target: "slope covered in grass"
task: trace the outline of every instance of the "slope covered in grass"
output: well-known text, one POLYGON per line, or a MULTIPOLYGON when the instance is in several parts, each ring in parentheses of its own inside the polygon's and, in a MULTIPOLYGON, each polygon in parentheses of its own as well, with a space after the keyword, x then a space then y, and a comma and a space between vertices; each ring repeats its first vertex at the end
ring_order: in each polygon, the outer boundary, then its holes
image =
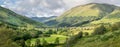
POLYGON ((112 23, 119 22, 120 20, 120 8, 115 9, 112 13, 111 13, 102 18, 102 19, 91 22, 90 24, 94 24, 107 23, 112 23))
POLYGON ((118 31, 110 32, 106 33, 102 35, 98 35, 85 37, 78 40, 77 43, 74 44, 73 47, 119 47, 120 45, 119 46, 120 42, 119 44, 120 40, 120 30, 116 30, 118 31))
POLYGON ((43 24, 30 19, 31 18, 28 18, 24 16, 18 14, 8 9, 1 7, 0 8, 0 22, 3 23, 11 25, 20 26, 26 26, 28 24, 36 26, 42 26, 43 24))
MULTIPOLYGON (((106 20, 106 18, 110 19, 110 16, 112 21, 113 16, 115 18, 116 16, 116 18, 120 16, 118 16, 120 11, 119 12, 120 7, 114 6, 115 5, 103 4, 95 3, 91 3, 89 4, 88 4, 80 6, 75 7, 67 11, 60 16, 55 19, 51 20, 50 21, 54 23, 54 22, 57 23, 52 25, 60 27, 69 26, 67 27, 73 26, 71 27, 76 26, 81 26, 81 25, 89 23, 93 21, 97 21, 105 18, 106 20)), ((46 22, 46 24, 51 25, 53 24, 48 24, 51 22, 47 21, 49 22, 46 22)))

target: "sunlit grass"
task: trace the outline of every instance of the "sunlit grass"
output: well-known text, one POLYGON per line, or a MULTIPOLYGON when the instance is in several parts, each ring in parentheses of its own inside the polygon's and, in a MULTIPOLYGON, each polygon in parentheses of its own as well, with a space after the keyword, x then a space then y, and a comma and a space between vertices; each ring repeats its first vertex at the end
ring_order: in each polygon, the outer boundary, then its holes
POLYGON ((96 21, 91 22, 91 24, 95 24, 104 23, 114 23, 120 21, 120 18, 116 19, 103 19, 96 21))
POLYGON ((43 38, 48 42, 46 43, 52 43, 53 45, 57 37, 59 37, 59 41, 61 42, 58 43, 63 44, 66 40, 67 36, 59 35, 51 35, 50 37, 46 37, 35 38, 31 39, 31 42, 34 46, 36 39, 40 39, 41 45, 43 41, 43 38))

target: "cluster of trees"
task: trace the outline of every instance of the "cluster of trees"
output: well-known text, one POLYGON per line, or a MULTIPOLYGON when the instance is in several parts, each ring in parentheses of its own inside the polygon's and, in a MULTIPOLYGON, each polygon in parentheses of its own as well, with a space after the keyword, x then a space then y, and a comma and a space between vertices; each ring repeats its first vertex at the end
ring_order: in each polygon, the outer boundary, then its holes
POLYGON ((67 47, 73 46, 71 45, 77 42, 75 40, 81 39, 83 36, 88 36, 90 34, 88 32, 84 32, 84 34, 81 30, 77 35, 71 36, 71 37, 66 39, 66 42, 64 46, 67 47))
POLYGON ((112 31, 120 29, 120 22, 117 22, 115 23, 111 26, 112 31))
POLYGON ((49 37, 53 34, 57 34, 57 31, 53 29, 37 30, 31 29, 32 30, 27 30, 23 29, 25 30, 18 30, 14 31, 17 33, 14 33, 18 35, 16 35, 11 39, 15 41, 13 42, 16 42, 19 46, 26 47, 30 47, 28 46, 33 47, 43 47, 47 46, 45 47, 50 46, 54 46, 59 45, 59 38, 56 38, 55 42, 53 44, 49 43, 43 38, 42 42, 40 39, 36 39, 38 38, 45 37, 49 37), (30 39, 33 39, 31 38, 36 38, 35 45, 33 44, 32 43, 30 39))
POLYGON ((13 41, 12 38, 16 35, 14 31, 14 30, 6 28, 7 27, 0 27, 0 47, 20 47, 20 46, 16 44, 17 43, 13 41))
POLYGON ((60 42, 58 41, 60 41, 58 36, 54 42, 54 44, 49 44, 45 39, 44 37, 42 40, 42 42, 40 39, 36 39, 35 44, 32 44, 31 40, 30 39, 25 42, 27 43, 23 43, 22 41, 22 45, 21 43, 22 47, 47 47, 52 46, 59 45, 60 42))
POLYGON ((120 22, 115 22, 117 23, 109 24, 101 24, 96 28, 95 29, 93 33, 91 34, 95 35, 98 35, 103 34, 109 31, 114 31, 120 29, 120 22))
POLYGON ((41 36, 42 32, 43 31, 27 31, 19 30, 14 31, 17 32, 15 34, 17 35, 13 37, 15 38, 13 38, 14 41, 23 39, 26 40, 33 38, 38 38, 40 34, 41 36))
POLYGON ((91 34, 96 35, 104 34, 106 31, 106 29, 103 24, 101 25, 100 25, 96 28, 95 29, 93 33, 91 34))

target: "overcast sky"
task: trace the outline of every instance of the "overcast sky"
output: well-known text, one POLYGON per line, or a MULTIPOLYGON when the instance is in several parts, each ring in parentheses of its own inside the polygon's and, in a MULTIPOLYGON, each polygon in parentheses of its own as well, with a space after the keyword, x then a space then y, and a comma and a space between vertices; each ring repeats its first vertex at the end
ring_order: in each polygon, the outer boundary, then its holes
POLYGON ((64 12, 69 9, 78 5, 81 5, 91 3, 106 3, 115 5, 120 6, 120 0, 0 0, 0 5, 3 7, 9 8, 10 9, 17 13, 22 14, 20 15, 24 15, 28 17, 37 17, 35 16, 40 17, 44 17, 55 16, 59 16, 64 12))

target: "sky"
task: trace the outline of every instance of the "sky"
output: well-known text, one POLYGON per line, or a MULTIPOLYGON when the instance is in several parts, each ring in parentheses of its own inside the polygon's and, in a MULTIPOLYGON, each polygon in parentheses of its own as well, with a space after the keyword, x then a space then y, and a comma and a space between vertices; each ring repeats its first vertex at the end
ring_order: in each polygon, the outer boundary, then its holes
POLYGON ((55 16, 59 16, 66 11, 76 6, 81 5, 87 4, 90 3, 105 3, 114 5, 119 6, 120 6, 120 0, 0 0, 0 6, 7 8, 8 8, 13 11, 19 14, 29 17, 46 17, 55 16))

